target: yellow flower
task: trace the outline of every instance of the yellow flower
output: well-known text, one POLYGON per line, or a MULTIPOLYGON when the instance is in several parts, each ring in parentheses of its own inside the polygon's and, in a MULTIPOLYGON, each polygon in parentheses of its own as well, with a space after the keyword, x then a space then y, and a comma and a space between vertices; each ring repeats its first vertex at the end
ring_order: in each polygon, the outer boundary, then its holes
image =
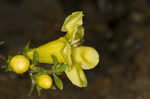
POLYGON ((80 11, 78 11, 71 14, 71 15, 67 17, 61 29, 63 32, 67 32, 65 36, 60 38, 57 40, 50 42, 39 47, 33 49, 28 52, 27 51, 27 56, 31 59, 33 59, 33 54, 35 50, 39 55, 39 61, 40 63, 44 63, 53 64, 52 55, 56 56, 57 59, 59 63, 64 63, 68 65, 68 66, 65 72, 70 81, 75 85, 79 87, 86 87, 87 85, 87 80, 83 70, 82 69, 88 70, 93 68, 97 65, 99 61, 99 57, 98 53, 94 48, 86 46, 77 46, 80 45, 82 40, 84 36, 84 29, 82 25, 83 23, 82 19, 83 17, 83 13, 80 11), (71 66, 72 68, 70 69, 69 67, 71 66))

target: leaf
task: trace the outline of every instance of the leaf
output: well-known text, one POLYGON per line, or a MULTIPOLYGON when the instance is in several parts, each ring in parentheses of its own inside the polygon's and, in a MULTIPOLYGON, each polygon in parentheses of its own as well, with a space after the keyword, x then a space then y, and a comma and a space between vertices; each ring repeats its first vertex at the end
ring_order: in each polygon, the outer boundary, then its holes
POLYGON ((35 82, 34 77, 32 73, 29 73, 31 81, 31 85, 30 90, 28 94, 28 96, 32 96, 31 95, 35 87, 35 82))
POLYGON ((66 64, 60 64, 62 65, 58 65, 60 66, 56 68, 57 73, 61 73, 65 71, 67 66, 66 64))
POLYGON ((41 89, 41 88, 37 86, 36 87, 38 96, 42 95, 41 94, 41 91, 40 93, 41 89))
POLYGON ((26 45, 22 51, 19 53, 25 55, 26 57, 26 53, 30 50, 30 41, 28 41, 26 45))
POLYGON ((58 60, 57 60, 56 56, 52 55, 51 57, 52 57, 54 65, 57 65, 58 64, 58 60))
POLYGON ((63 83, 61 79, 56 75, 54 73, 54 80, 57 87, 61 90, 63 89, 63 83))
POLYGON ((55 72, 51 69, 46 72, 50 75, 55 72))
POLYGON ((38 72, 39 73, 40 72, 44 72, 44 69, 42 67, 38 67, 34 66, 32 68, 32 72, 38 72))
POLYGON ((55 73, 60 74, 66 70, 67 65, 65 64, 56 64, 58 65, 53 65, 51 72, 55 73))
POLYGON ((12 58, 12 56, 8 56, 7 62, 8 66, 12 58))
POLYGON ((8 72, 12 71, 11 67, 9 65, 8 68, 5 69, 6 72, 8 72))
POLYGON ((39 60, 38 53, 35 51, 34 50, 33 57, 33 65, 37 65, 38 63, 38 58, 39 60))
POLYGON ((30 41, 28 41, 24 49, 24 51, 28 51, 30 48, 29 49, 30 45, 30 41))
POLYGON ((52 90, 56 90, 56 88, 53 84, 51 88, 52 90))
POLYGON ((57 68, 58 68, 60 64, 59 64, 57 59, 56 56, 52 55, 51 57, 52 57, 54 65, 52 67, 53 72, 57 72, 57 68))
POLYGON ((12 56, 8 56, 8 57, 7 61, 5 65, 1 66, 1 69, 4 69, 6 73, 7 72, 12 71, 11 67, 9 65, 12 58, 12 56))

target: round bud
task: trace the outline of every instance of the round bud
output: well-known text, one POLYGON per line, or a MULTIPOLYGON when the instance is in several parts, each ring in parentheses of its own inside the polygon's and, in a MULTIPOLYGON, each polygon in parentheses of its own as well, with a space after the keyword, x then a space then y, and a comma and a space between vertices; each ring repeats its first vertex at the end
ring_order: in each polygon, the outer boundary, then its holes
POLYGON ((25 56, 21 55, 17 55, 13 57, 10 62, 10 66, 12 70, 13 71, 17 73, 17 74, 21 74, 25 72, 29 69, 30 62, 29 61, 25 56))
POLYGON ((43 74, 44 75, 39 75, 37 78, 37 85, 42 88, 44 89, 48 89, 52 87, 52 82, 53 84, 52 79, 49 75, 43 74))

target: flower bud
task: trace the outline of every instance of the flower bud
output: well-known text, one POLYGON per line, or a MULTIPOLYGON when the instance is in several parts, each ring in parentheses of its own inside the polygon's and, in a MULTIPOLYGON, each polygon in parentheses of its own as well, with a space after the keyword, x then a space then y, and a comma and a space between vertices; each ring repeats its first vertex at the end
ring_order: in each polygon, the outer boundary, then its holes
POLYGON ((13 71, 17 73, 17 74, 21 74, 27 71, 29 67, 30 63, 29 61, 25 56, 21 55, 17 55, 13 57, 10 62, 10 66, 12 70, 13 71))
POLYGON ((37 85, 42 88, 44 89, 48 89, 51 88, 52 84, 52 79, 49 75, 43 74, 44 75, 39 75, 37 78, 37 85))

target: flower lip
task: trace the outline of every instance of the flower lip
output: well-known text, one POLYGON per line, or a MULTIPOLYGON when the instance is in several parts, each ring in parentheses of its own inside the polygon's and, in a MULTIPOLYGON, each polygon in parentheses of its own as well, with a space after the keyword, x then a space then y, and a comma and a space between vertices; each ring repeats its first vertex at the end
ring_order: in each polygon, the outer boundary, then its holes
POLYGON ((81 46, 79 47, 73 48, 72 53, 72 57, 73 61, 79 64, 80 64, 83 69, 88 70, 94 68, 99 62, 99 54, 98 53, 94 48, 85 46, 81 46))

